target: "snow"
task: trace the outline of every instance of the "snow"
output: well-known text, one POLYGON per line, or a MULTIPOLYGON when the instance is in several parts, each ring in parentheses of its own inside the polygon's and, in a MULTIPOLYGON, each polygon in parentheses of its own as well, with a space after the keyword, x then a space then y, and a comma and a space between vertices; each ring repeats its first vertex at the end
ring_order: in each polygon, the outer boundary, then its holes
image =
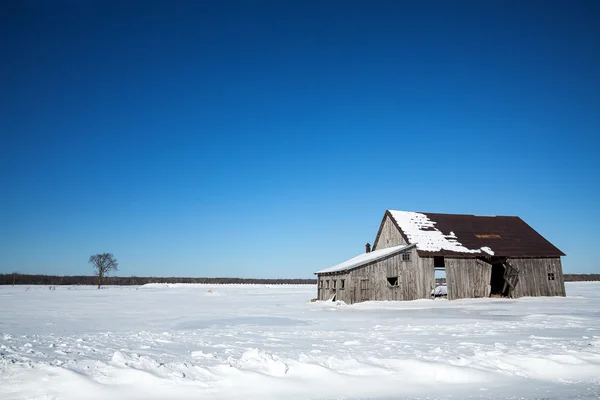
POLYGON ((469 249, 461 244, 453 231, 446 235, 435 227, 436 222, 431 220, 427 215, 422 213, 392 210, 388 210, 411 244, 416 244, 418 249, 422 251, 437 252, 444 250, 463 253, 480 253, 484 252, 490 255, 494 255, 492 249, 486 246, 479 249, 469 249))
POLYGON ((486 253, 493 256, 495 254, 494 251, 492 251, 490 247, 484 246, 485 247, 481 247, 481 250, 486 253))
POLYGON ((439 286, 436 287, 436 288, 432 290, 431 295, 440 296, 447 296, 447 286, 443 285, 439 286))
POLYGON ((344 262, 328 268, 316 272, 317 274, 321 273, 336 272, 347 270, 381 259, 393 254, 398 253, 412 246, 410 245, 401 245, 387 248, 373 251, 368 253, 364 253, 357 256, 344 262))
POLYGON ((317 293, 315 285, 147 285, 143 287, 110 287, 100 290, 83 286, 49 288, 45 286, 0 286, 0 398, 4 400, 21 399, 329 399, 463 399, 529 399, 598 399, 600 387, 600 283, 567 283, 568 297, 506 299, 492 298, 449 301, 441 298, 403 302, 368 302, 350 305, 339 302, 311 302, 317 293))

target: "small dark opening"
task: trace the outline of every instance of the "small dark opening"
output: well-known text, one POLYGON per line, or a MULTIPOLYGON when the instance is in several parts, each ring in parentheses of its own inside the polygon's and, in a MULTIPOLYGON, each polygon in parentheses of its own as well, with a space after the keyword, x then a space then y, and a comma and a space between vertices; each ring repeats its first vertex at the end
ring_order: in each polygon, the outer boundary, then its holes
POLYGON ((345 281, 346 280, 342 279, 340 281, 340 290, 346 289, 345 288, 345 281))
POLYGON ((555 280, 555 278, 554 273, 548 273, 548 280, 555 280))
POLYGON ((440 256, 436 256, 435 258, 434 256, 434 268, 445 268, 445 262, 444 257, 440 256))
POLYGON ((491 289, 490 295, 504 296, 508 295, 502 292, 505 286, 504 273, 505 269, 503 263, 497 263, 492 265, 492 270, 490 283, 491 289))
POLYGON ((389 286, 396 287, 398 286, 398 277, 389 277, 387 278, 388 284, 389 286))

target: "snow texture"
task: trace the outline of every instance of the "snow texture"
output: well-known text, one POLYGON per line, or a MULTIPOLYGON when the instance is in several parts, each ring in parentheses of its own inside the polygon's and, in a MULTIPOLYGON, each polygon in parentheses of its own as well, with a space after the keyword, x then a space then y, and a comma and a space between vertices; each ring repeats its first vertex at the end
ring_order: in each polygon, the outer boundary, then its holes
POLYGON ((492 251, 490 247, 486 246, 482 247, 481 246, 481 250, 486 253, 493 256, 495 254, 494 251, 492 251))
POLYGON ((443 285, 439 286, 436 287, 436 288, 432 290, 431 295, 440 296, 447 296, 447 286, 443 285))
POLYGON ((431 220, 427 215, 422 213, 392 210, 388 210, 411 244, 416 244, 418 249, 422 251, 437 252, 443 250, 464 253, 480 254, 484 252, 490 255, 495 255, 490 247, 483 247, 479 249, 469 249, 461 244, 453 231, 446 235, 435 227, 436 222, 431 220))
POLYGON ((58 286, 54 291, 45 286, 0 286, 0 400, 32 399, 72 400, 89 399, 262 399, 598 399, 600 387, 600 283, 567 283, 567 297, 505 299, 493 298, 449 301, 441 298, 401 302, 368 302, 350 305, 339 302, 310 302, 318 289, 313 285, 149 285, 141 287, 107 287, 101 290, 83 286, 58 286))
POLYGON ((344 262, 328 268, 316 272, 317 274, 324 273, 333 272, 337 272, 347 270, 358 267, 365 264, 384 258, 395 253, 398 253, 412 246, 410 245, 400 245, 396 246, 387 248, 373 251, 368 253, 364 253, 357 256, 344 262))

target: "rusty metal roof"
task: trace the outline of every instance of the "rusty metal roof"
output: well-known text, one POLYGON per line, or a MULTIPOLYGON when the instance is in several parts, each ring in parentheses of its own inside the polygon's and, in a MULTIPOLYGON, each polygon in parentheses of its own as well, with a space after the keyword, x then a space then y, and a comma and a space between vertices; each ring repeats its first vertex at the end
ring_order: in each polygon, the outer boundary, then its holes
MULTIPOLYGON (((515 216, 480 216, 461 214, 450 214, 428 213, 418 213, 425 214, 434 225, 435 229, 450 237, 454 237, 464 248, 472 249, 491 248, 494 256, 501 257, 557 257, 566 255, 520 218, 515 216)), ((481 256, 481 254, 472 254, 444 249, 433 251, 420 249, 417 242, 418 251, 421 256, 441 256, 466 257, 481 256)), ((397 226, 407 243, 411 243, 405 229, 402 228, 389 211, 385 212, 397 226)))

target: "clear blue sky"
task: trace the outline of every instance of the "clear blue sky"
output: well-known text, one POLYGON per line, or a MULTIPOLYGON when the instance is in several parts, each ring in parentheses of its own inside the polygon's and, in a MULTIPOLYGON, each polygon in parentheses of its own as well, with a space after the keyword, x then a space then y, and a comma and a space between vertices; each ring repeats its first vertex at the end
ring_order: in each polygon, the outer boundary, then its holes
POLYGON ((600 1, 471 1, 467 2, 337 1, 7 1, 0 4, 0 186, 0 272, 90 274, 89 254, 111 251, 121 261, 120 276, 171 276, 312 277, 313 272, 361 253, 367 240, 372 243, 385 209, 496 215, 518 215, 565 252, 564 270, 571 273, 598 273, 600 169, 600 1))

